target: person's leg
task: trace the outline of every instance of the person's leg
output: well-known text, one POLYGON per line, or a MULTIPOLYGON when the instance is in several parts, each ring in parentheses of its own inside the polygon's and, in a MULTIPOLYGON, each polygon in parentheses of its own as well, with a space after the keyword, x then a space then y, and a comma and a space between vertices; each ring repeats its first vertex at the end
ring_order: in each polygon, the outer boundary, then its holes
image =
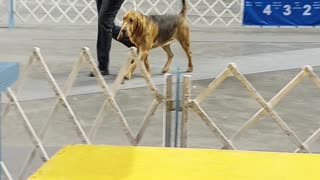
MULTIPOLYGON (((105 35, 104 31, 101 27, 100 21, 99 20, 99 16, 103 0, 96 0, 97 9, 98 15, 98 26, 97 31, 98 29, 97 38, 96 49, 99 66, 99 68, 103 74, 103 75, 107 75, 109 74, 106 63, 106 58, 103 56, 105 56, 102 52, 104 48, 104 39, 105 35)), ((93 77, 94 76, 92 72, 89 75, 93 77)), ((108 1, 110 0, 105 0, 108 1)))
POLYGON ((96 0, 97 10, 98 14, 100 12, 102 0, 96 0))
POLYGON ((119 41, 117 38, 118 34, 120 33, 121 27, 114 24, 113 26, 112 33, 114 39, 123 44, 127 47, 135 47, 135 45, 130 41, 129 37, 126 36, 124 37, 119 41))
POLYGON ((108 75, 109 56, 111 47, 112 39, 112 31, 114 23, 115 18, 123 2, 123 0, 101 0, 101 6, 98 15, 98 28, 99 34, 98 32, 97 49, 97 53, 99 65, 99 68, 104 75, 108 75))

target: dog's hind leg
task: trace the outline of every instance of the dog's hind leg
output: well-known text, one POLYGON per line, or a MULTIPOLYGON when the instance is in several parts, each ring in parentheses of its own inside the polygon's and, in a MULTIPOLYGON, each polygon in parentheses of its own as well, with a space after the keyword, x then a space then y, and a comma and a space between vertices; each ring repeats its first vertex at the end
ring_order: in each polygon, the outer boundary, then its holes
POLYGON ((179 34, 179 37, 178 35, 177 39, 180 43, 186 54, 188 58, 188 68, 186 72, 191 72, 193 71, 192 54, 190 46, 189 27, 184 27, 179 34))
POLYGON ((162 47, 163 49, 167 54, 167 60, 162 70, 162 72, 163 74, 167 72, 168 72, 170 65, 172 61, 174 55, 173 54, 171 50, 170 45, 166 45, 162 47))

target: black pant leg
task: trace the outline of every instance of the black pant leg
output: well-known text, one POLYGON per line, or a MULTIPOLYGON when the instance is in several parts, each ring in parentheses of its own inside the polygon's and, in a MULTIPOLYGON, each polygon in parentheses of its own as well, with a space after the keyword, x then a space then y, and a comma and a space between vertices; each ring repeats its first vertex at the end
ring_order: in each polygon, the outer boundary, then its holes
MULTIPOLYGON (((114 25, 114 21, 119 10, 123 2, 123 0, 100 0, 101 1, 101 5, 98 15, 98 27, 97 48, 97 53, 99 65, 99 69, 102 70, 108 70, 109 60, 109 56, 111 47, 112 39, 112 30, 114 25)), ((99 0, 96 2, 99 3, 99 0)))
MULTIPOLYGON (((99 24, 98 22, 97 35, 96 49, 97 53, 99 66, 99 69, 103 69, 104 68, 100 66, 102 66, 101 63, 103 64, 103 58, 101 56, 100 49, 102 48, 101 45, 102 47, 101 43, 102 35, 101 36, 102 32, 99 24)), ((99 15, 102 3, 103 0, 96 0, 97 9, 98 15, 98 21, 99 19, 99 15)))
POLYGON ((102 0, 96 0, 97 10, 98 14, 100 12, 102 0))

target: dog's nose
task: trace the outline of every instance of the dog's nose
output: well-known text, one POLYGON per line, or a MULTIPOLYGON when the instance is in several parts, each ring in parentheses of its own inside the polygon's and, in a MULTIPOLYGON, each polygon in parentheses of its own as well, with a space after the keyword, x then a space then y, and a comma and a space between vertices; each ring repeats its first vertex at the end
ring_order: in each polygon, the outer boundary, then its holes
POLYGON ((121 33, 126 34, 127 29, 126 31, 126 29, 122 29, 121 32, 121 33))

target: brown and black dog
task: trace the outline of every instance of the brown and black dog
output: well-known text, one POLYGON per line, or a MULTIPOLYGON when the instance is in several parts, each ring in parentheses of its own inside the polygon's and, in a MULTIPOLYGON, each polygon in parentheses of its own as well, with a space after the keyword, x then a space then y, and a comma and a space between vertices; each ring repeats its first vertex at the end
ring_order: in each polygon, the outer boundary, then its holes
MULTIPOLYGON (((182 0, 182 9, 180 13, 176 15, 145 15, 139 12, 133 10, 129 10, 123 17, 123 21, 120 32, 117 38, 119 41, 125 36, 129 37, 133 44, 135 44, 138 50, 140 57, 144 62, 146 68, 150 73, 150 66, 148 60, 148 55, 150 50, 154 48, 161 47, 167 54, 167 61, 162 70, 162 73, 166 73, 169 69, 173 56, 170 45, 174 40, 178 40, 182 47, 186 53, 188 58, 188 65, 187 72, 193 72, 192 55, 190 48, 190 28, 188 23, 186 19, 186 10, 187 12, 186 0, 182 0)), ((125 77, 126 79, 130 79, 137 66, 136 62, 132 62, 125 77)))

